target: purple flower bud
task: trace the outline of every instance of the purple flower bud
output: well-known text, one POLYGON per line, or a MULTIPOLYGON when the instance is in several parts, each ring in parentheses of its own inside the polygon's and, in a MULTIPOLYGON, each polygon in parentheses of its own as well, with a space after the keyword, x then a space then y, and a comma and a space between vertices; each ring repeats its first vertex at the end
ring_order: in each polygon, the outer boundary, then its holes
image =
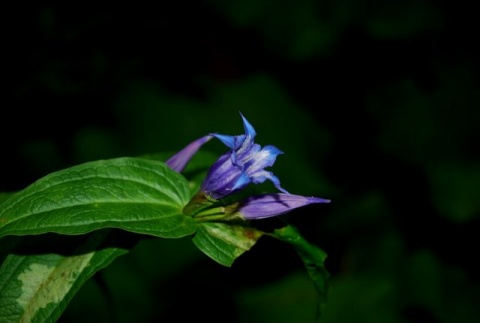
POLYGON ((286 213, 294 209, 311 204, 320 203, 329 203, 331 200, 315 197, 310 197, 288 194, 277 193, 275 194, 268 194, 253 196, 251 196, 241 201, 236 211, 238 213, 244 218, 248 220, 253 219, 259 219, 271 217, 286 213))
POLYGON ((167 160, 166 163, 171 169, 177 172, 182 172, 185 167, 194 154, 197 152, 202 145, 210 140, 214 136, 210 135, 207 135, 196 140, 189 144, 184 148, 167 160))

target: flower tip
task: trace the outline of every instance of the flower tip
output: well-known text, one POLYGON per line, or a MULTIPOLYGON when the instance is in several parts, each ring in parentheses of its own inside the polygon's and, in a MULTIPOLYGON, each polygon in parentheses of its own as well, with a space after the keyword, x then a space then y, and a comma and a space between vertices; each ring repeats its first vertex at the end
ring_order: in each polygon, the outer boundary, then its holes
POLYGON ((185 168, 187 164, 193 156, 199 149, 201 146, 214 137, 211 135, 207 135, 196 140, 192 142, 185 147, 166 161, 166 164, 173 170, 177 172, 181 172, 185 168))
POLYGON ((331 201, 330 199, 326 199, 317 197, 310 196, 312 197, 308 197, 309 202, 314 203, 330 203, 331 201))
POLYGON ((252 137, 252 138, 255 137, 256 133, 255 129, 253 127, 250 123, 240 111, 240 114, 242 118, 244 126, 245 132, 246 135, 252 137))

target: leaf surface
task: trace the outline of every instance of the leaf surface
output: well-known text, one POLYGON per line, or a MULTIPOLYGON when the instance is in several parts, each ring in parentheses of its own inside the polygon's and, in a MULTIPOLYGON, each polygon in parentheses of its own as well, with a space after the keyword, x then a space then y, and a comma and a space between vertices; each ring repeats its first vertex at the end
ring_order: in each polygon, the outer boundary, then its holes
POLYGON ((170 238, 176 238, 191 234, 195 231, 195 224, 192 218, 182 215, 182 208, 188 201, 190 195, 187 182, 183 176, 173 171, 162 162, 138 158, 123 157, 115 159, 95 161, 68 168, 48 175, 18 193, 14 194, 0 205, 0 236, 9 235, 28 235, 55 232, 63 234, 81 234, 104 228, 118 228, 138 233, 170 238))

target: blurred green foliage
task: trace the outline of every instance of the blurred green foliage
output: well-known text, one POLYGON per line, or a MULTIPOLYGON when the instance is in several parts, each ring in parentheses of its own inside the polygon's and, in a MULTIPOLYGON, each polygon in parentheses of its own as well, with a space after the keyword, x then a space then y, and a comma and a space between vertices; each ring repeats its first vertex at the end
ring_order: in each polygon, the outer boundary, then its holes
MULTIPOLYGON (((479 116, 479 68, 473 12, 465 3, 453 4, 429 1, 302 1, 211 1, 162 4, 160 9, 137 6, 79 7, 68 4, 36 4, 26 8, 13 5, 2 25, 4 48, 1 108, 3 155, 0 171, 0 191, 18 190, 49 172, 90 160, 177 150, 192 140, 209 132, 241 134, 240 110, 256 128, 258 143, 275 145, 284 151, 273 169, 286 189, 299 194, 331 198, 334 203, 292 212, 288 218, 312 241, 328 252, 327 267, 332 274, 329 301, 322 318, 326 322, 480 322, 478 266, 473 252, 480 226, 479 116)), ((221 268, 195 250, 190 241, 146 241, 86 285, 65 314, 63 321, 120 322, 168 320, 170 314, 185 320, 190 312, 211 322, 310 322, 314 291, 293 251, 280 254, 277 243, 261 239, 256 247, 238 259, 231 269, 221 268), (169 263, 157 263, 156 254, 171 254, 169 263), (227 318, 211 310, 221 306, 227 318)), ((220 154, 223 146, 212 141, 205 148, 220 154)))

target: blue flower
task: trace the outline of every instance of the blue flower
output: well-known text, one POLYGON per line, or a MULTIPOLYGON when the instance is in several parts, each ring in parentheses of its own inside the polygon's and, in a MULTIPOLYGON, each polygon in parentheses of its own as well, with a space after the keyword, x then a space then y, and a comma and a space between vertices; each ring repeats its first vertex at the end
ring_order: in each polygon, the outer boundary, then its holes
POLYGON ((232 136, 217 134, 211 134, 224 143, 231 150, 221 156, 210 169, 205 180, 202 185, 201 188, 207 197, 215 199, 219 199, 233 193, 241 190, 251 183, 258 184, 268 180, 272 182, 276 188, 283 192, 289 193, 280 186, 280 182, 278 178, 270 172, 264 169, 273 165, 277 156, 284 152, 273 146, 269 145, 262 147, 254 142, 254 138, 256 134, 255 130, 243 115, 242 116, 245 131, 245 135, 232 136))
POLYGON ((296 208, 316 203, 329 203, 329 200, 316 197, 308 197, 291 194, 281 187, 279 179, 272 173, 264 169, 273 165, 277 156, 283 152, 274 146, 268 145, 262 147, 254 142, 256 134, 255 129, 241 113, 245 134, 234 136, 212 133, 196 140, 190 144, 166 161, 167 166, 180 173, 192 157, 204 143, 215 137, 227 146, 230 150, 219 158, 210 168, 205 179, 202 184, 200 190, 184 208, 184 213, 192 216, 213 219, 228 219, 238 217, 245 219, 258 219, 276 216, 287 212, 296 208), (259 184, 267 180, 271 181, 276 188, 283 193, 267 194, 252 196, 225 206, 221 199, 229 195, 240 191, 250 184, 259 184))
POLYGON ((202 184, 201 189, 208 198, 219 199, 233 193, 241 190, 251 183, 256 184, 269 180, 273 183, 276 188, 285 193, 289 193, 280 186, 280 182, 278 178, 270 172, 264 169, 273 165, 278 155, 284 153, 280 150, 272 145, 262 147, 254 142, 254 138, 256 133, 253 127, 242 114, 245 134, 234 136, 213 133, 198 139, 188 145, 183 149, 166 161, 166 164, 175 171, 180 172, 184 169, 187 163, 203 144, 207 142, 214 137, 218 139, 226 145, 230 150, 219 158, 209 170, 206 178, 202 184))

